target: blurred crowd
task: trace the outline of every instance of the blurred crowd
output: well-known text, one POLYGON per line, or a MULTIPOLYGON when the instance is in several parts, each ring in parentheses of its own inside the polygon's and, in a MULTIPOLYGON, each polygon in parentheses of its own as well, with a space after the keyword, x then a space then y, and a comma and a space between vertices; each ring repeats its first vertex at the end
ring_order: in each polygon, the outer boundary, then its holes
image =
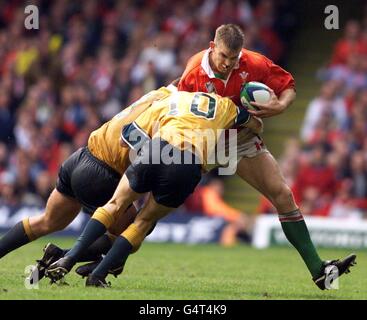
MULTIPOLYGON (((301 139, 291 139, 286 142, 283 156, 280 162, 288 183, 292 186, 296 200, 302 209, 303 214, 309 215, 352 218, 367 218, 367 12, 361 21, 350 20, 345 24, 343 37, 336 42, 328 65, 320 70, 317 75, 320 82, 320 92, 308 105, 301 131, 301 139)), ((274 208, 263 198, 258 211, 263 212, 273 212, 274 208)))
POLYGON ((242 212, 227 203, 224 198, 224 184, 223 180, 212 172, 204 176, 200 184, 196 187, 195 192, 188 197, 182 209, 187 213, 192 214, 199 214, 214 218, 220 218, 224 220, 226 224, 222 230, 220 235, 219 242, 222 246, 229 247, 234 245, 239 242, 250 242, 256 216, 242 212))
POLYGON ((236 23, 242 26, 246 32, 247 48, 259 51, 279 63, 286 59, 287 46, 297 20, 289 1, 188 0, 184 1, 162 0, 128 0, 80 1, 64 0, 48 1, 34 0, 31 4, 37 6, 40 14, 38 30, 27 30, 24 25, 26 0, 0 1, 0 205, 16 206, 21 204, 44 205, 55 183, 59 166, 73 151, 86 144, 90 132, 148 91, 170 82, 182 73, 189 57, 196 52, 207 48, 216 28, 223 23, 236 23))

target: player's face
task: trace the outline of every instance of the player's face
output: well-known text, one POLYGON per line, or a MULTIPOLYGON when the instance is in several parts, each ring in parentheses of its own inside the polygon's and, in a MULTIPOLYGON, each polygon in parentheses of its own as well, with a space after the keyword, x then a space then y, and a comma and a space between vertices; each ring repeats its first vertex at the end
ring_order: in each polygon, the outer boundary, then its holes
POLYGON ((211 42, 211 46, 212 50, 210 58, 211 59, 211 63, 213 64, 216 71, 224 75, 228 75, 237 63, 239 55, 241 51, 241 49, 237 50, 239 51, 234 51, 229 49, 221 42, 216 43, 218 44, 214 44, 214 42, 211 42))

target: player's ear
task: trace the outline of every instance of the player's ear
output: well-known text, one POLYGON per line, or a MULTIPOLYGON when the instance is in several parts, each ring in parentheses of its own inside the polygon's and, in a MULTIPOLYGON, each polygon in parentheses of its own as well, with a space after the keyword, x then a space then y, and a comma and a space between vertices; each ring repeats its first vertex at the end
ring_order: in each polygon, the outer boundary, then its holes
POLYGON ((209 44, 211 49, 214 49, 215 47, 215 42, 214 41, 210 41, 210 43, 209 44))

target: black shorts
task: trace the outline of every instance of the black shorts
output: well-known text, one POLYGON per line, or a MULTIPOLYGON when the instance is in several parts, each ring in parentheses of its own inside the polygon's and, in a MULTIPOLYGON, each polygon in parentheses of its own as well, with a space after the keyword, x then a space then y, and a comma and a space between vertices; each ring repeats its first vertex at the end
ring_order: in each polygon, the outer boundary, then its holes
POLYGON ((70 197, 73 197, 81 203, 86 213, 91 214, 99 207, 104 205, 111 199, 118 184, 121 178, 121 175, 102 161, 93 156, 86 146, 75 151, 62 165, 59 171, 58 178, 56 185, 56 189, 61 193, 70 197))
POLYGON ((156 138, 146 143, 142 148, 138 156, 128 168, 125 173, 129 181, 130 186, 135 192, 139 193, 152 192, 153 196, 157 203, 168 207, 175 208, 179 207, 194 190, 201 178, 201 165, 199 159, 189 151, 182 151, 172 146, 166 141, 156 138), (168 145, 166 149, 181 155, 181 159, 187 159, 191 158, 191 164, 182 163, 175 163, 167 164, 163 163, 161 150, 168 145))

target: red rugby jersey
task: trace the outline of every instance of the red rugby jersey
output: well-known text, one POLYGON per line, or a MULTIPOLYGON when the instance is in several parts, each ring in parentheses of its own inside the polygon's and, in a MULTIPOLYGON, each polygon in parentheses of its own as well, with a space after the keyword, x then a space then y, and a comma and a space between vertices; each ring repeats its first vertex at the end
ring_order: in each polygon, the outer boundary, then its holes
POLYGON ((275 93, 278 97, 283 90, 290 88, 295 88, 295 81, 291 74, 280 67, 264 56, 260 54, 246 49, 242 49, 238 62, 226 80, 219 79, 215 77, 214 73, 209 64, 209 53, 211 49, 207 49, 196 54, 190 58, 178 86, 178 90, 192 92, 196 91, 203 92, 215 92, 222 96, 231 98, 237 105, 240 105, 240 99, 239 95, 242 84, 247 82, 254 81, 262 82, 274 90, 275 93))

